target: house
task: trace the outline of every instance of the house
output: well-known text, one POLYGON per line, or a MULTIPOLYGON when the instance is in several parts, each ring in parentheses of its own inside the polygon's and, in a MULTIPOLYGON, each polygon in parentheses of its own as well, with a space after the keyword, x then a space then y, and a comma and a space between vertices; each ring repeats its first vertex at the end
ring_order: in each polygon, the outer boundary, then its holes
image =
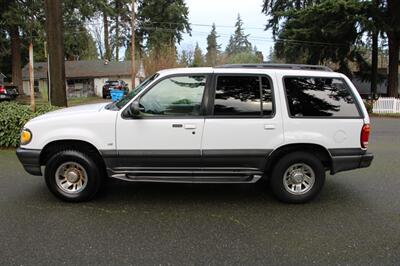
MULTIPOLYGON (((94 61, 66 61, 65 64, 67 96, 69 98, 73 97, 102 96, 102 88, 106 80, 122 80, 126 82, 131 89, 131 61, 111 62, 99 60, 94 61)), ((47 99, 48 95, 48 66, 47 62, 38 62, 34 64, 34 84, 35 94, 40 97, 47 99)), ((25 94, 30 95, 29 84, 29 79, 28 64, 22 70, 23 89, 25 94)), ((138 70, 136 78, 136 84, 139 84, 144 77, 144 72, 142 67, 137 67, 138 70)))
POLYGON ((4 83, 4 79, 7 77, 2 73, 0 71, 0 85, 3 85, 4 83))

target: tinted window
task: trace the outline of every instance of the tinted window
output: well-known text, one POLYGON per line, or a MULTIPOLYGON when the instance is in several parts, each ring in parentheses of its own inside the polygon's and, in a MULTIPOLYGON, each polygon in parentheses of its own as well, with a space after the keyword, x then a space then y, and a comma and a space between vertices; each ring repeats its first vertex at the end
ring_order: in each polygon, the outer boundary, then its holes
POLYGON ((219 76, 217 79, 216 92, 214 106, 214 115, 229 115, 260 116, 261 114, 268 115, 272 115, 273 111, 272 96, 272 92, 269 79, 265 77, 253 76, 219 76), (261 103, 261 98, 264 101, 261 103))
POLYGON ((172 77, 163 80, 156 85, 140 99, 140 107, 143 108, 142 114, 147 115, 167 115, 171 116, 178 115, 199 115, 201 104, 206 82, 206 76, 183 76, 181 77, 172 77))
POLYGON ((262 77, 262 100, 263 98, 262 105, 263 115, 265 115, 269 116, 273 115, 273 99, 272 88, 268 78, 264 77, 262 77))
POLYGON ((356 106, 352 95, 347 85, 344 80, 336 78, 304 77, 289 77, 284 79, 285 86, 288 102, 290 115, 296 117, 359 117, 360 115, 356 106))

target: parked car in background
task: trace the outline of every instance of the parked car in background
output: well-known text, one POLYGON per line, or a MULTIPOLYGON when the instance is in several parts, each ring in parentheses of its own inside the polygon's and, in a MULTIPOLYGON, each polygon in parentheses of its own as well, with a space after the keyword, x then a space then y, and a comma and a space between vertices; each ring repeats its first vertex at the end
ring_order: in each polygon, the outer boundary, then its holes
POLYGON ((109 80, 107 81, 106 81, 103 87, 103 99, 110 98, 111 96, 110 94, 111 90, 124 90, 124 94, 125 96, 128 92, 128 87, 127 83, 122 80, 109 80))
POLYGON ((15 100, 18 95, 18 90, 16 86, 12 85, 8 85, 4 84, 6 85, 0 85, 0 101, 8 101, 15 100))

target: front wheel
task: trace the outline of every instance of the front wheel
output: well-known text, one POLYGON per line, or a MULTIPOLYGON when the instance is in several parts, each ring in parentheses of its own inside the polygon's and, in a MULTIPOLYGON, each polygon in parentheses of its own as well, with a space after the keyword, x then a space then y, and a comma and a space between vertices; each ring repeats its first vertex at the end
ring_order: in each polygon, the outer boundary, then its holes
POLYGON ((274 195, 281 201, 292 203, 304 203, 312 199, 321 191, 325 181, 325 170, 323 165, 319 159, 310 153, 302 152, 294 152, 281 158, 273 169, 270 181, 270 186, 274 195))
POLYGON ((102 167, 97 167, 100 165, 94 158, 79 151, 73 150, 65 150, 67 151, 62 151, 52 156, 46 165, 45 172, 45 181, 50 191, 55 195, 65 201, 78 202, 90 200, 96 195, 104 179, 104 173, 102 167))

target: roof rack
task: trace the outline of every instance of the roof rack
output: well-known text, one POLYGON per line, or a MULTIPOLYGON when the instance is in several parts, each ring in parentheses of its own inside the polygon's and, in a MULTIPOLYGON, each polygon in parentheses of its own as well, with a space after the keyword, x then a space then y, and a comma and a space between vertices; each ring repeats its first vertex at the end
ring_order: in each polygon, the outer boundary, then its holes
POLYGON ((275 69, 285 69, 302 70, 306 70, 323 71, 332 72, 334 71, 330 68, 326 66, 316 65, 294 64, 278 64, 268 63, 265 63, 261 64, 227 64, 214 67, 217 68, 254 68, 275 69))

